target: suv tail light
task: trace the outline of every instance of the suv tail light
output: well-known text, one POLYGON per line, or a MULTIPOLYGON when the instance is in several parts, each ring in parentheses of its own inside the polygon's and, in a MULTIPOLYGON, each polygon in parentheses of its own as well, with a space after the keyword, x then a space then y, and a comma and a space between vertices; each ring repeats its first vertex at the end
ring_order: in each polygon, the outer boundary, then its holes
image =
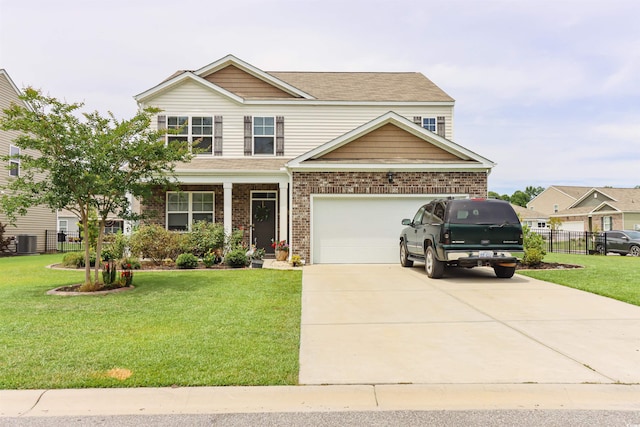
POLYGON ((450 229, 443 229, 441 240, 443 244, 451 244, 451 233, 450 229))

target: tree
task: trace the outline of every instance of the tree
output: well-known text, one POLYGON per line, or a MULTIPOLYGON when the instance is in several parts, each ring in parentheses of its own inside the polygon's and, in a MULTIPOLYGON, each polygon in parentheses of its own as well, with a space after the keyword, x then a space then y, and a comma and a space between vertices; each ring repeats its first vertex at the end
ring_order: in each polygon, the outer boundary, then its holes
MULTIPOLYGON (((6 117, 0 119, 0 128, 22 132, 13 143, 21 149, 20 159, 21 167, 20 175, 6 186, 0 204, 10 220, 26 213, 28 207, 43 204, 54 210, 67 209, 78 214, 85 236, 89 235, 89 217, 92 210, 98 214, 99 230, 96 248, 95 285, 99 283, 100 253, 106 218, 111 213, 126 219, 134 219, 135 215, 130 210, 130 197, 144 197, 150 195, 153 188, 169 186, 173 179, 175 163, 190 160, 191 156, 185 143, 165 144, 164 131, 152 131, 149 126, 152 117, 160 111, 154 108, 142 109, 130 120, 118 120, 110 112, 106 118, 97 112, 77 114, 83 103, 68 104, 43 94, 38 89, 26 88, 21 98, 33 108, 14 105, 4 111, 6 117), (36 150, 38 155, 29 155, 27 150, 36 150)), ((89 245, 85 245, 85 285, 91 285, 89 245)))
POLYGON ((524 207, 526 207, 526 204, 529 202, 530 198, 525 192, 518 190, 513 193, 513 194, 510 199, 510 203, 524 207))
POLYGON ((540 186, 536 187, 531 186, 527 186, 524 191, 529 197, 529 201, 534 198, 545 190, 545 188, 540 186))

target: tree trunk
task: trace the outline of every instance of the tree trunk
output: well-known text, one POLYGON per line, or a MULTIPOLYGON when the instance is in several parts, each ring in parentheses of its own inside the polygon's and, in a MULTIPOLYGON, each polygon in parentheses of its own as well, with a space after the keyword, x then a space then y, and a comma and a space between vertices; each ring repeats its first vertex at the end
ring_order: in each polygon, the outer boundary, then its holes
POLYGON ((88 207, 81 207, 81 217, 84 236, 83 237, 85 249, 85 284, 91 284, 91 276, 90 255, 89 234, 88 211, 88 207))
POLYGON ((99 282, 99 273, 101 256, 102 246, 104 235, 105 224, 106 220, 103 218, 101 218, 98 224, 99 228, 98 232, 98 236, 96 244, 96 255, 95 272, 94 277, 95 275, 95 283, 98 284, 99 282))

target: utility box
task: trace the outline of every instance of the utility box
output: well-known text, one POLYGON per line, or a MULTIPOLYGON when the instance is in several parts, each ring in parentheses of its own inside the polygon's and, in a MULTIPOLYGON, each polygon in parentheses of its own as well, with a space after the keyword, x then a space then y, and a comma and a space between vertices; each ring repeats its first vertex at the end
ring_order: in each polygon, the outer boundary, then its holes
POLYGON ((16 235, 17 243, 16 241, 17 251, 18 254, 33 254, 37 253, 37 235, 16 235))

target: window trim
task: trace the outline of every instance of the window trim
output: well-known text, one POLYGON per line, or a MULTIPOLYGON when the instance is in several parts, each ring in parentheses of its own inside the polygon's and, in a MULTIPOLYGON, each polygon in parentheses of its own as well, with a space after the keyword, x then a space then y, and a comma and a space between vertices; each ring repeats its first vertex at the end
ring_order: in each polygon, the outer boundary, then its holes
POLYGON ((253 115, 252 118, 252 124, 251 128, 252 132, 251 139, 252 137, 252 143, 251 148, 252 152, 252 156, 259 156, 257 157, 266 156, 275 156, 277 151, 276 146, 276 115, 263 115, 257 116, 253 115), (272 119, 273 125, 272 123, 273 133, 270 135, 256 135, 256 119, 258 118, 266 119, 268 118, 272 119), (271 137, 272 141, 273 149, 271 153, 256 153, 256 138, 258 137, 263 138, 267 137, 271 137))
POLYGON ((421 120, 422 120, 421 126, 425 129, 433 133, 437 133, 437 119, 434 115, 434 117, 428 116, 427 117, 423 116, 421 120), (428 121, 426 120, 433 121, 433 129, 429 128, 431 127, 431 123, 430 122, 429 127, 425 126, 425 121, 428 121))
POLYGON ((21 162, 20 157, 21 151, 20 147, 10 144, 9 149, 9 177, 20 177, 21 162), (14 149, 18 151, 14 154, 14 149), (14 169, 13 165, 16 165, 14 169), (14 170, 16 171, 14 174, 14 170))
POLYGON ((169 214, 187 214, 187 226, 186 230, 173 230, 185 232, 191 231, 194 213, 196 214, 200 214, 204 213, 212 215, 212 223, 215 223, 215 209, 216 205, 215 203, 216 199, 215 195, 215 191, 167 191, 165 194, 165 229, 172 230, 169 226, 169 214), (194 211, 193 206, 193 194, 212 194, 212 211, 194 211), (169 211, 169 196, 172 194, 187 194, 187 211, 169 211))
MULTIPOLYGON (((216 124, 215 119, 216 116, 212 114, 211 115, 203 114, 199 115, 183 114, 166 114, 166 126, 168 131, 179 128, 180 126, 169 124, 171 118, 186 118, 187 122, 185 128, 187 133, 172 134, 167 131, 166 142, 169 143, 171 138, 178 139, 182 137, 187 139, 191 153, 197 156, 215 156, 215 150, 214 144, 215 140, 215 128, 216 124), (195 118, 203 119, 208 118, 211 122, 211 134, 194 134, 193 129, 194 124, 193 123, 195 118), (207 137, 211 139, 210 147, 210 151, 195 153, 193 151, 193 145, 194 139, 202 138, 203 137, 207 137)), ((201 127, 210 125, 197 125, 201 127)))

